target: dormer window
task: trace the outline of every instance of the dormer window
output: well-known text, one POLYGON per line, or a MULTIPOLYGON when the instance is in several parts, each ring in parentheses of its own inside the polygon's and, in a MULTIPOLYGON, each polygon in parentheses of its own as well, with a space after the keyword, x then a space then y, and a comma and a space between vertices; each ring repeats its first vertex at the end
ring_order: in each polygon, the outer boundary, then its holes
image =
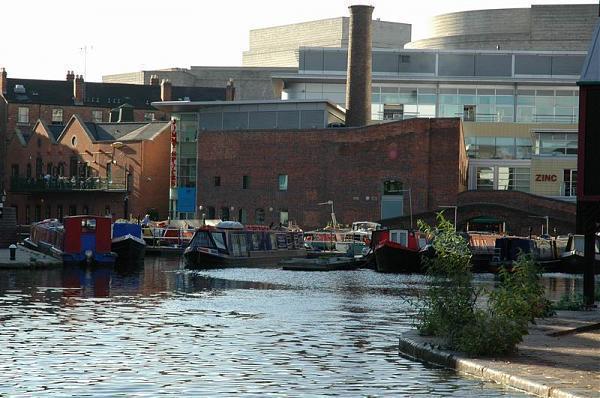
POLYGON ((63 109, 57 108, 52 110, 52 123, 55 124, 61 124, 63 121, 63 109))

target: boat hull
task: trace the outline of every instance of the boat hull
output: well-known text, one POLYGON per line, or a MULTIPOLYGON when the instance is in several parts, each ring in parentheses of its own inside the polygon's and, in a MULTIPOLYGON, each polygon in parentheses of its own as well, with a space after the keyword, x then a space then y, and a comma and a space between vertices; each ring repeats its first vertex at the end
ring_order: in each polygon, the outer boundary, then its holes
POLYGON ((117 261, 120 263, 135 263, 142 262, 144 258, 146 250, 146 244, 144 240, 130 235, 124 236, 113 239, 111 247, 113 252, 117 253, 117 261))
POLYGON ((226 268, 249 267, 270 267, 274 268, 278 267, 281 260, 305 256, 307 252, 303 249, 291 250, 279 250, 259 252, 249 252, 247 256, 232 256, 220 253, 213 249, 208 250, 204 249, 197 249, 187 248, 184 253, 185 265, 189 268, 226 268))
POLYGON ((399 245, 393 245, 387 242, 375 248, 376 269, 378 272, 389 273, 410 273, 423 272, 421 260, 422 257, 419 251, 406 248, 399 245))

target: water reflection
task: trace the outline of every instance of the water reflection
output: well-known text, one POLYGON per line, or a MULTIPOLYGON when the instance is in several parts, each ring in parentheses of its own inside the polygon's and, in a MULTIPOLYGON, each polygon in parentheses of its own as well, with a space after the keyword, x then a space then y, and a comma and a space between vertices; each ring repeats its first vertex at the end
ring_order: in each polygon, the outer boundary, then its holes
MULTIPOLYGON (((410 326, 414 314, 404 298, 410 291, 425 285, 424 277, 411 275, 382 275, 369 270, 352 272, 308 273, 253 269, 231 269, 200 272, 183 270, 178 259, 149 257, 141 267, 111 269, 76 267, 42 271, 0 271, 0 390, 0 395, 100 396, 131 395, 212 396, 250 395, 435 396, 525 396, 517 392, 456 375, 452 372, 422 365, 398 356, 397 339, 399 333, 410 326)), ((564 292, 582 291, 582 278, 551 274, 543 280, 551 297, 559 298, 564 292)), ((482 285, 493 286, 495 278, 483 275, 476 280, 482 285)))

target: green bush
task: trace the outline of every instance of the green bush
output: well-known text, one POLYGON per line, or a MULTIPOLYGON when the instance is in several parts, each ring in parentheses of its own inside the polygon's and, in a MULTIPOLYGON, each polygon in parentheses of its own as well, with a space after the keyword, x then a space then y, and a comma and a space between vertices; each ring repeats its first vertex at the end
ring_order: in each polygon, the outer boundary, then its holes
POLYGON ((515 350, 523 335, 527 333, 528 324, 536 318, 552 314, 550 303, 544 296, 544 287, 540 284, 541 272, 530 257, 521 255, 510 271, 505 268, 500 272, 500 285, 490 293, 486 309, 477 308, 477 298, 482 292, 474 287, 470 261, 471 254, 466 240, 456 233, 452 224, 439 213, 437 219, 438 223, 436 227, 432 227, 419 220, 418 224, 420 229, 432 237, 435 256, 424 260, 430 282, 418 307, 416 325, 420 334, 441 337, 448 348, 458 350, 471 355, 496 355, 509 353, 515 350))
POLYGON ((503 355, 515 351, 516 345, 522 341, 522 337, 527 331, 526 324, 506 316, 492 316, 488 313, 478 309, 475 313, 473 322, 465 325, 462 330, 460 336, 456 342, 456 349, 470 355, 503 355))
POLYGON ((579 294, 575 295, 566 294, 561 297, 559 301, 553 304, 552 307, 555 310, 561 310, 580 311, 584 309, 585 307, 583 295, 579 294))

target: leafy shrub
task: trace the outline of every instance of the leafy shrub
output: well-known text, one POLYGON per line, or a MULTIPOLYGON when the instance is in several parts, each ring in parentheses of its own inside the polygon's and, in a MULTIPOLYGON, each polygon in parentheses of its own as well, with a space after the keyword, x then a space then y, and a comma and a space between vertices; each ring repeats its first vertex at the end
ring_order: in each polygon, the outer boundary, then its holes
POLYGON ((456 349, 470 355, 500 355, 512 352, 516 349, 516 345, 522 341, 522 337, 527 331, 526 324, 506 316, 493 316, 481 310, 476 310, 473 322, 464 326, 459 337, 456 342, 456 349))
POLYGON ((573 295, 566 294, 561 297, 559 301, 553 304, 552 307, 555 310, 563 310, 580 311, 584 309, 585 307, 583 296, 579 294, 573 295))
POLYGON ((419 220, 418 227, 432 238, 436 256, 424 259, 430 282, 423 296, 418 309, 417 328, 422 335, 430 335, 443 338, 447 347, 473 355, 492 355, 505 354, 515 350, 523 335, 527 333, 528 324, 538 317, 552 315, 550 303, 544 296, 544 287, 540 284, 541 272, 530 256, 521 255, 510 271, 504 267, 500 274, 500 285, 490 293, 486 311, 477 307, 477 298, 482 292, 474 287, 470 261, 471 254, 466 240, 456 233, 452 224, 439 213, 437 219, 438 223, 436 227, 432 227, 419 220))

